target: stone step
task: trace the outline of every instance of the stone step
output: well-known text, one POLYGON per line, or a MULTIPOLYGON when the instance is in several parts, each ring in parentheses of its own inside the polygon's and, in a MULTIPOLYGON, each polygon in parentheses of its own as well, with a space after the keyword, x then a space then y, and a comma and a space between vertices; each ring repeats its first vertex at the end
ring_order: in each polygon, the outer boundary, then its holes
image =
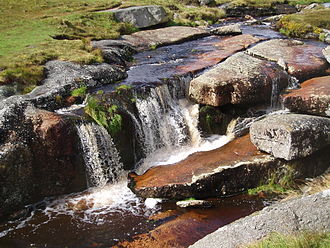
POLYGON ((289 160, 305 157, 317 151, 330 144, 330 119, 328 118, 307 115, 293 114, 287 114, 283 115, 279 115, 269 116, 252 124, 250 130, 251 141, 261 150, 269 153, 278 158, 282 158, 289 160))
POLYGON ((284 107, 288 108, 292 112, 302 113, 330 117, 330 76, 325 76, 323 77, 319 77, 308 80, 301 84, 301 88, 297 90, 294 90, 283 98, 284 107))
MULTIPOLYGON (((175 164, 159 166, 150 169, 142 175, 130 174, 130 188, 138 195, 147 198, 159 198, 182 199, 190 197, 202 198, 233 194, 257 186, 269 176, 272 172, 281 170, 291 164, 283 160, 277 159, 270 155, 261 152, 252 144, 248 135, 233 140, 233 141, 222 147, 211 151, 195 153, 184 160, 175 164)), ((295 161, 294 165, 297 172, 295 176, 310 176, 316 172, 323 172, 324 168, 329 166, 330 154, 322 151, 302 160, 295 161), (318 165, 313 167, 314 163, 318 165)), ((329 146, 325 148, 329 149, 329 146)))

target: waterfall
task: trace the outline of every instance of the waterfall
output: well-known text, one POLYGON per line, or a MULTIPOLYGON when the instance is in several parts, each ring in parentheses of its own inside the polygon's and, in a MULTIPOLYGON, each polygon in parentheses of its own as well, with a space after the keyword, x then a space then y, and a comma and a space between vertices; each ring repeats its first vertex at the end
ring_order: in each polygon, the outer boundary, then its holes
POLYGON ((273 110, 277 110, 275 109, 279 108, 279 100, 280 88, 279 86, 280 80, 281 79, 276 77, 272 79, 272 85, 271 98, 271 102, 270 109, 273 110))
POLYGON ((191 127, 188 125, 191 125, 190 120, 187 120, 186 106, 180 106, 179 100, 185 98, 188 79, 182 79, 170 84, 164 84, 155 88, 151 88, 149 94, 145 97, 137 97, 136 106, 138 113, 138 119, 140 120, 141 126, 136 128, 138 130, 142 130, 143 136, 141 144, 144 146, 144 152, 146 156, 158 149, 163 148, 179 147, 190 139, 191 127))
POLYGON ((79 136, 80 137, 85 160, 88 184, 89 187, 96 187, 103 186, 110 181, 113 181, 120 175, 123 170, 123 166, 120 161, 120 157, 118 152, 111 137, 108 133, 105 128, 94 123, 88 122, 83 122, 78 124, 77 123, 77 128, 79 136))
POLYGON ((292 76, 290 76, 289 79, 289 83, 287 89, 299 89, 300 87, 299 81, 296 77, 292 76))

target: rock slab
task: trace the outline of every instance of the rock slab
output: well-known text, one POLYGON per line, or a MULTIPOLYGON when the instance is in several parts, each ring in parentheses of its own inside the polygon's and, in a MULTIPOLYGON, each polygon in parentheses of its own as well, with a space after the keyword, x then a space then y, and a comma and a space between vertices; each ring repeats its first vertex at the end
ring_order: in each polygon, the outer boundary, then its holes
POLYGON ((191 99, 201 104, 205 104, 215 106, 221 106, 229 103, 234 104, 247 104, 261 102, 270 102, 272 93, 277 94, 288 85, 289 76, 277 65, 274 63, 256 58, 242 52, 240 52, 230 57, 225 61, 219 64, 212 69, 204 73, 200 76, 191 81, 189 89, 189 95, 191 99), (276 93, 272 89, 277 90, 276 93))
MULTIPOLYGON (((191 155, 186 159, 175 164, 158 166, 150 169, 142 175, 138 175, 130 174, 130 181, 129 186, 136 194, 145 198, 159 198, 182 199, 193 197, 200 199, 211 197, 234 194, 250 188, 256 187, 269 175, 275 171, 280 171, 290 164, 283 160, 277 159, 270 155, 260 152, 256 148, 250 141, 249 134, 231 142, 222 147, 211 151, 203 152, 199 152, 191 155)), ((319 153, 300 161, 296 161, 295 177, 302 177, 316 173, 316 171, 323 172, 324 168, 329 166, 330 153, 324 150, 319 153)), ((329 146, 325 148, 329 150, 329 146)))
POLYGON ((111 12, 113 13, 116 20, 120 22, 125 22, 130 23, 136 27, 139 28, 144 28, 160 24, 165 23, 169 20, 166 12, 163 7, 155 5, 152 5, 148 6, 142 6, 132 7, 121 9, 112 10, 111 12))
POLYGON ((294 40, 275 39, 258 44, 252 48, 248 49, 247 51, 250 55, 262 58, 271 61, 279 63, 289 74, 301 80, 305 80, 309 79, 313 77, 324 75, 329 66, 327 62, 322 53, 322 48, 317 46, 311 45, 306 44, 300 41, 294 40))
POLYGON ((270 207, 265 208, 257 214, 251 215, 221 228, 190 246, 190 248, 231 248, 240 247, 249 243, 251 243, 261 239, 273 232, 277 232, 285 234, 292 233, 298 231, 330 231, 330 190, 328 189, 320 193, 276 204, 270 207))
POLYGON ((162 28, 151 30, 140 31, 129 35, 123 35, 121 38, 133 47, 139 51, 149 50, 156 47, 185 42, 186 41, 192 40, 210 35, 205 29, 199 28, 180 26, 174 26, 170 27, 162 28))
POLYGON ((284 106, 293 112, 309 114, 322 116, 329 117, 330 115, 330 76, 326 76, 324 77, 319 77, 308 80, 301 84, 301 88, 297 90, 294 90, 290 93, 284 96, 283 101, 284 106))
POLYGON ((262 120, 253 123, 250 128, 250 135, 252 143, 261 150, 269 153, 278 158, 283 158, 286 160, 291 160, 305 157, 323 148, 330 144, 330 119, 328 118, 307 115, 291 114, 286 114, 284 115, 279 115, 269 116, 262 120))
POLYGON ((234 35, 241 34, 242 32, 241 27, 240 29, 240 24, 231 24, 233 25, 222 26, 211 30, 211 33, 217 35, 234 35))

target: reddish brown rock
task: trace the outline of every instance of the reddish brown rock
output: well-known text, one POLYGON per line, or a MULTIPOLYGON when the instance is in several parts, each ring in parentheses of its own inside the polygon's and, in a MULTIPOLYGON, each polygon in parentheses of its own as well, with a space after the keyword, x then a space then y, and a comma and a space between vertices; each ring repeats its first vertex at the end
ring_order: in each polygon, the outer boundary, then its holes
POLYGON ((277 159, 270 155, 261 152, 250 142, 249 134, 233 141, 222 147, 211 151, 195 153, 184 160, 175 164, 158 166, 150 169, 142 175, 138 176, 130 177, 130 188, 138 195, 147 198, 151 197, 156 198, 182 199, 190 197, 202 198, 233 194, 257 186, 276 170, 278 174, 289 165, 296 171, 295 176, 298 177, 310 176, 321 173, 329 166, 330 155, 328 151, 329 145, 322 150, 300 160, 288 161, 277 159))
POLYGON ((274 39, 257 45, 247 51, 249 54, 279 63, 283 67, 288 71, 288 73, 294 76, 300 80, 305 80, 314 77, 324 75, 329 65, 322 53, 322 49, 321 47, 305 44, 303 42, 294 40, 290 40, 274 39))
POLYGON ((139 51, 148 50, 154 47, 164 46, 167 45, 179 43, 186 41, 195 39, 209 35, 209 34, 205 29, 197 28, 182 26, 174 26, 170 27, 143 31, 140 31, 130 35, 126 35, 122 36, 122 39, 127 42, 139 51))
POLYGON ((324 77, 320 77, 311 79, 301 84, 301 89, 295 90, 285 96, 283 100, 284 106, 294 112, 310 114, 324 116, 330 116, 330 76, 326 76, 324 77))
POLYGON ((275 88, 279 91, 287 86, 289 77, 281 68, 274 63, 256 58, 255 58, 242 52, 234 55, 205 73, 191 81, 189 91, 190 98, 199 103, 215 106, 221 106, 229 103, 236 104, 246 104, 270 101, 272 89, 275 88))
POLYGON ((245 188, 253 185, 262 176, 262 171, 274 165, 274 159, 268 155, 260 152, 255 147, 250 141, 248 135, 233 141, 223 147, 211 151, 195 153, 184 160, 175 164, 155 167, 148 170, 145 174, 131 178, 131 185, 134 192, 143 197, 153 197, 183 199, 189 197, 205 197, 228 194, 241 191, 245 188), (251 171, 250 168, 254 166, 258 169, 251 171), (235 175, 235 177, 230 176, 235 175))
POLYGON ((188 63, 182 66, 177 67, 179 74, 183 74, 191 72, 195 73, 201 70, 214 65, 224 60, 237 52, 247 49, 251 45, 257 43, 263 39, 259 38, 247 34, 243 34, 245 35, 240 35, 232 37, 225 38, 216 43, 212 44, 215 48, 215 49, 209 52, 198 54, 196 60, 194 60, 190 63, 188 63))

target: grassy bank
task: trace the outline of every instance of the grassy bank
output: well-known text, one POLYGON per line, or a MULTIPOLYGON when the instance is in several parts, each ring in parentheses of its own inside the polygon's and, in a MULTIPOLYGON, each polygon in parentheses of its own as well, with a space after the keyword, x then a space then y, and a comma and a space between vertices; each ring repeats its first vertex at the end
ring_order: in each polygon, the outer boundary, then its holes
POLYGON ((322 33, 322 29, 330 29, 330 8, 321 8, 320 9, 310 10, 306 10, 303 12, 298 13, 285 16, 278 22, 277 27, 280 32, 290 37, 298 37, 303 38, 307 35, 311 33, 316 34, 317 37, 322 33))
POLYGON ((212 23, 224 16, 222 10, 207 7, 193 8, 186 7, 183 2, 171 0, 167 1, 163 0, 150 1, 146 0, 130 1, 108 0, 43 0, 33 1, 23 0, 18 2, 13 0, 1 0, 0 5, 0 85, 17 83, 19 92, 27 92, 40 82, 43 76, 43 66, 47 61, 55 59, 66 60, 86 64, 103 61, 100 51, 91 49, 90 40, 118 38, 122 34, 128 34, 138 30, 129 24, 116 22, 111 13, 95 11, 118 7, 124 7, 149 4, 158 4, 164 6, 169 15, 173 17, 175 11, 181 17, 176 21, 181 24, 190 25, 201 19, 212 23))
MULTIPOLYGON (((112 14, 108 12, 96 12, 114 7, 121 8, 133 6, 154 4, 163 6, 172 20, 167 25, 188 25, 195 26, 215 23, 225 16, 224 12, 215 6, 226 2, 230 2, 235 5, 258 6, 267 6, 277 3, 283 3, 287 0, 216 0, 214 6, 199 6, 197 0, 87 0, 23 0, 19 1, 11 0, 1 0, 0 5, 0 85, 11 84, 16 84, 18 92, 25 93, 29 91, 42 80, 44 72, 44 65, 47 61, 55 59, 65 60, 87 64, 98 62, 102 62, 101 51, 92 49, 90 45, 91 40, 118 38, 121 34, 128 34, 138 30, 129 24, 116 22, 112 14)), ((292 1, 291 4, 313 2, 310 0, 292 1)), ((318 22, 310 25, 320 26, 318 22)), ((322 18, 328 15, 322 13, 322 18)), ((292 15, 292 18, 299 18, 292 15)))

